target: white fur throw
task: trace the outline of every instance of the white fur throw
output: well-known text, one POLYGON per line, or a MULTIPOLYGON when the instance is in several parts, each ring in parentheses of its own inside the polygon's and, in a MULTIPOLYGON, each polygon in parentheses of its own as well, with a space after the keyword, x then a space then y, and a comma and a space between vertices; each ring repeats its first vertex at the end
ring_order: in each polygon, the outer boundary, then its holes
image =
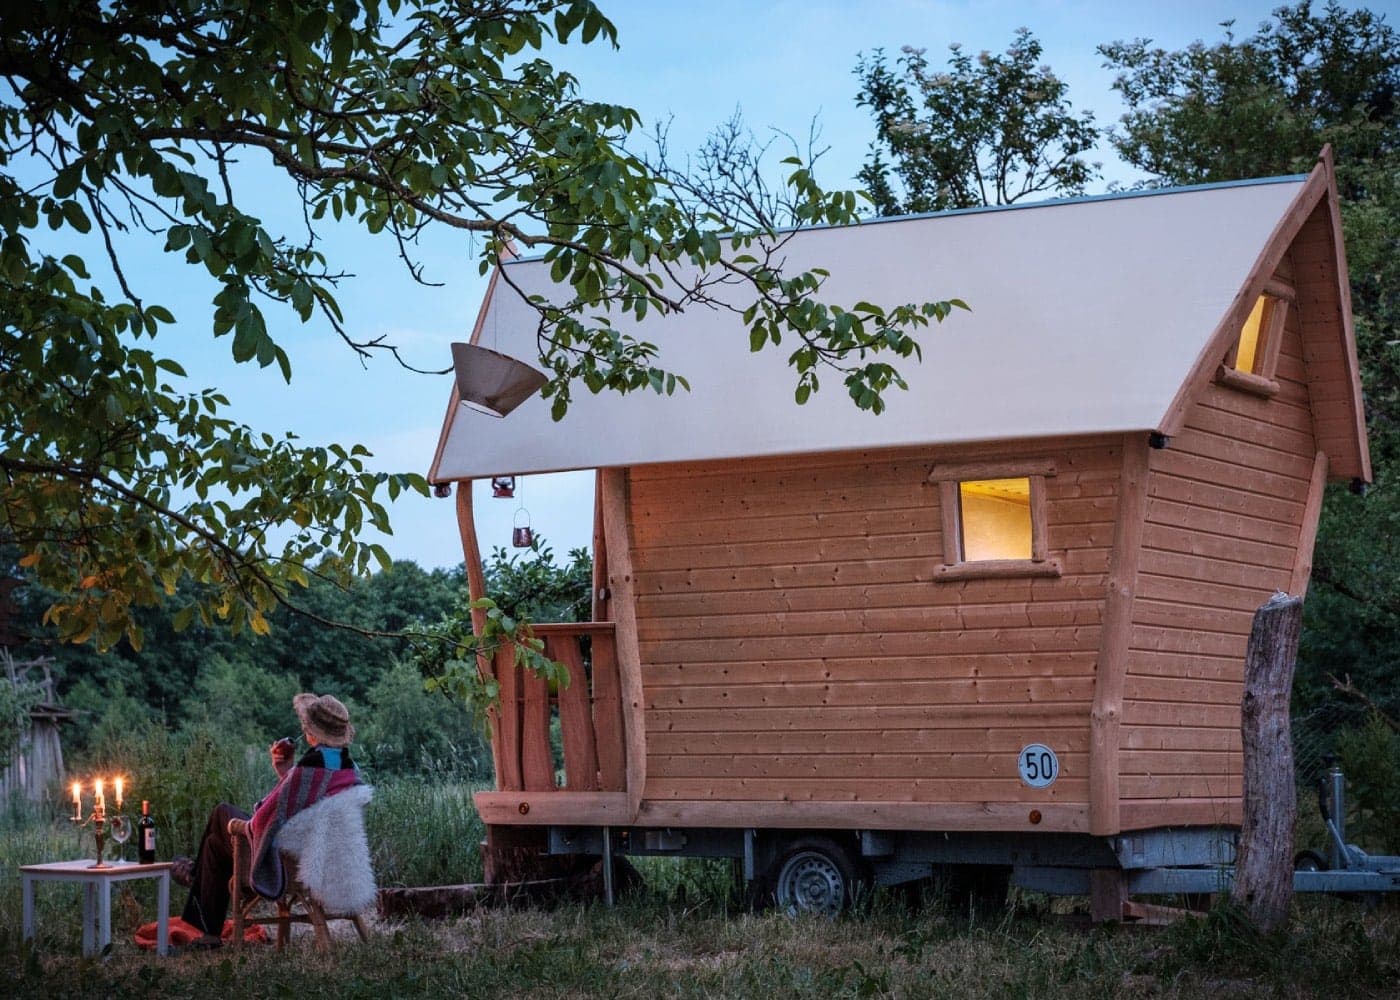
POLYGON ((377 892, 364 823, 364 811, 374 791, 369 785, 356 785, 306 808, 287 821, 277 833, 276 848, 297 858, 297 878, 330 915, 357 915, 375 904, 377 892))

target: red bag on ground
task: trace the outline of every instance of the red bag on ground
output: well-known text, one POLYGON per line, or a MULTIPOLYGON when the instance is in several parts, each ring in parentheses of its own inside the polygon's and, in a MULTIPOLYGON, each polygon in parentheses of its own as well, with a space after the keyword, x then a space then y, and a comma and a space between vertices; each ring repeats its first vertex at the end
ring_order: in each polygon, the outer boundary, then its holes
MULTIPOLYGON (((202 932, 198 928, 179 917, 171 917, 169 921, 169 945, 174 946, 181 946, 189 944, 202 936, 202 932)), ((138 947, 148 950, 155 950, 157 939, 157 922, 151 922, 138 927, 133 939, 138 947)), ((267 943, 269 939, 265 926, 260 924, 248 924, 244 931, 244 943, 267 943)), ((231 940, 233 925, 231 920, 226 920, 222 929, 221 937, 225 941, 231 940)))

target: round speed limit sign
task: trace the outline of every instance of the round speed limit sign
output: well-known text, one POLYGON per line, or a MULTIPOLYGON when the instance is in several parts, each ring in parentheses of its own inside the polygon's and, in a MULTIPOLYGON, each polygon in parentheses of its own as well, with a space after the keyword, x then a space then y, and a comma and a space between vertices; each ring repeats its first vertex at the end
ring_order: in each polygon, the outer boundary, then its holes
POLYGON ((1018 769, 1021 780, 1028 786, 1034 788, 1045 788, 1054 783, 1059 773, 1059 763, 1056 754, 1047 746, 1037 743, 1025 746, 1020 752, 1018 758, 1018 769))

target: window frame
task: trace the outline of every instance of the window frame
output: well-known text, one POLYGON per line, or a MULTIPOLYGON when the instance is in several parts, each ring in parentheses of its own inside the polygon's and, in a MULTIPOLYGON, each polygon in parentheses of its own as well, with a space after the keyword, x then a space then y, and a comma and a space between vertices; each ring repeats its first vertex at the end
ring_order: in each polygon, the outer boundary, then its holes
POLYGON ((1296 292, 1292 285, 1277 279, 1270 279, 1254 302, 1265 299, 1269 309, 1260 330, 1262 352, 1258 354, 1257 371, 1247 372, 1235 368, 1243 322, 1217 372, 1216 381, 1220 384, 1268 398, 1277 395, 1280 387, 1275 377, 1289 309, 1296 304, 1296 292))
POLYGON ((1047 498, 1045 480, 1056 475, 1056 464, 1050 458, 963 462, 940 462, 935 464, 925 481, 938 487, 943 544, 943 563, 935 567, 933 579, 945 581, 1030 577, 1058 577, 1063 574, 1060 559, 1049 557, 1047 531, 1047 498), (1029 507, 1031 526, 1031 559, 1006 559, 966 560, 963 555, 961 482, 996 479, 1027 479, 1029 483, 1029 507))

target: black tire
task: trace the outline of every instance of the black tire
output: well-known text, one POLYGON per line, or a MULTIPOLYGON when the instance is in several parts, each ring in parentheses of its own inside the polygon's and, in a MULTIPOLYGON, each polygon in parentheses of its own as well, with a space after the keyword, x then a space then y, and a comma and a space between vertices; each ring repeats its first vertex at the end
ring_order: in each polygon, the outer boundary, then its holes
POLYGON ((861 883, 857 867, 849 852, 835 841, 826 837, 802 837, 791 842, 773 864, 765 880, 767 890, 775 906, 790 915, 813 914, 833 917, 848 909, 857 896, 861 883))
POLYGON ((1317 872, 1329 870, 1325 859, 1317 852, 1310 850, 1303 850, 1296 854, 1294 860, 1294 870, 1317 872))

